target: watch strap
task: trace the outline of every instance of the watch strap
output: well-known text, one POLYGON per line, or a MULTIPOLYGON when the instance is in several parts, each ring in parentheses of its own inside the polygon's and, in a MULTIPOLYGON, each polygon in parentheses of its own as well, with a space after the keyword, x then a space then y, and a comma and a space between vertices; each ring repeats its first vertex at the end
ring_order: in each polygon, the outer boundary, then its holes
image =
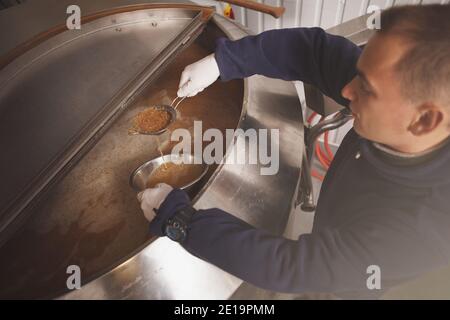
POLYGON ((188 206, 181 209, 177 210, 174 216, 175 219, 175 217, 180 220, 186 225, 191 221, 193 216, 197 211, 191 206, 188 206))

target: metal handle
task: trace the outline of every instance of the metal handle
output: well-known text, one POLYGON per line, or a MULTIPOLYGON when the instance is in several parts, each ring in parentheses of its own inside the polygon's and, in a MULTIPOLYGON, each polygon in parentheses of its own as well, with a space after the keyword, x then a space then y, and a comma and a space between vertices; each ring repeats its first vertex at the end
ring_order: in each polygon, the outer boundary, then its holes
POLYGON ((176 110, 179 105, 186 97, 184 97, 182 98, 177 96, 173 101, 172 100, 171 107, 172 107, 176 110), (174 103, 176 102, 176 104, 174 107, 174 103), (177 99, 180 99, 178 102, 177 99))
POLYGON ((334 117, 328 120, 323 121, 306 131, 306 144, 302 161, 302 169, 299 188, 296 202, 296 206, 301 205, 301 209, 306 212, 310 212, 314 211, 316 207, 314 201, 311 173, 311 163, 315 144, 318 137, 326 131, 333 130, 342 126, 353 118, 350 110, 346 108, 342 110, 334 117))
POLYGON ((268 14, 274 17, 274 18, 278 18, 282 16, 285 12, 285 8, 283 7, 278 7, 267 5, 253 1, 247 0, 217 0, 220 2, 224 2, 232 4, 260 12, 268 14))
POLYGON ((310 165, 308 160, 308 156, 305 149, 303 155, 300 182, 297 195, 296 204, 295 202, 296 207, 300 205, 302 210, 306 212, 311 212, 315 211, 316 207, 314 201, 314 195, 313 191, 310 165))
POLYGON ((307 151, 309 155, 308 161, 310 161, 312 157, 312 153, 314 148, 315 143, 318 137, 325 132, 336 129, 342 126, 346 123, 353 118, 351 111, 346 108, 336 114, 336 116, 330 119, 322 121, 310 129, 307 135, 306 140, 307 151))

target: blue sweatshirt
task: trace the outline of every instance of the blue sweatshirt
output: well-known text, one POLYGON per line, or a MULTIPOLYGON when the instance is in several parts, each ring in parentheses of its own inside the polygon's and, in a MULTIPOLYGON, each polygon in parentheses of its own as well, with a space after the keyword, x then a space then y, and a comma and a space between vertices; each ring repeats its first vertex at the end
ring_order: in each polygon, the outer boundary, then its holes
MULTIPOLYGON (((390 288, 434 269, 448 265, 450 254, 450 143, 446 145, 425 160, 412 163, 405 163, 389 157, 351 130, 344 139, 324 180, 316 211, 312 233, 300 236, 296 242, 255 228, 232 215, 219 209, 201 210, 192 220, 187 238, 183 245, 189 252, 254 285, 269 290, 288 293, 321 292, 333 293, 346 298, 376 298, 390 288), (367 282, 372 273, 370 266, 378 266, 381 273, 381 290, 368 290, 367 282)), ((341 95, 341 89, 356 75, 356 66, 361 50, 345 38, 330 35, 318 28, 296 28, 270 31, 236 41, 231 41, 223 38, 218 40, 215 55, 223 81, 248 77, 256 74, 287 80, 299 80, 313 85, 340 104, 349 105, 341 95)), ((157 217, 150 225, 152 234, 162 235, 162 225, 177 209, 190 204, 188 197, 182 190, 173 190, 160 208, 157 217)))

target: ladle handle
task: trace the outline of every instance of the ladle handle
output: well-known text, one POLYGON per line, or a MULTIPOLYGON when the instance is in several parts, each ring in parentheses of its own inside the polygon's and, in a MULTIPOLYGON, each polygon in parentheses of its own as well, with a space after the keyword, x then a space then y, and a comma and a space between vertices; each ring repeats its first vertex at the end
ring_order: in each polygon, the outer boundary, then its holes
POLYGON ((264 4, 249 0, 218 0, 216 1, 229 3, 235 5, 253 10, 271 15, 275 18, 279 18, 283 15, 285 11, 285 7, 277 7, 264 4))
POLYGON ((177 96, 173 101, 172 100, 171 107, 172 107, 176 110, 179 105, 186 97, 182 97, 182 98, 177 96), (177 99, 181 99, 179 100, 177 102, 177 99), (174 105, 175 103, 175 107, 174 105))

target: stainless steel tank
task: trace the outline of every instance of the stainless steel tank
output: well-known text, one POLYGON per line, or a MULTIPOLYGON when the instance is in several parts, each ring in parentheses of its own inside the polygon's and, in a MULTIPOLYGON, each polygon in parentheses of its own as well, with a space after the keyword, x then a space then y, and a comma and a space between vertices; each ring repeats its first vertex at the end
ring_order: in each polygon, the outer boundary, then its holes
MULTIPOLYGON (((0 161, 1 182, 0 221, 0 298, 13 298, 114 299, 135 298, 158 299, 227 299, 243 281, 189 254, 177 244, 164 238, 154 239, 148 234, 148 224, 140 210, 135 193, 128 184, 129 175, 138 165, 159 155, 158 145, 168 154, 175 143, 169 141, 170 132, 159 137, 129 136, 127 132, 135 115, 149 105, 169 102, 175 97, 180 74, 185 66, 213 52, 216 38, 238 39, 250 33, 235 22, 213 13, 213 9, 177 1, 135 3, 131 1, 60 1, 53 9, 40 2, 42 8, 30 3, 0 14, 0 25, 10 25, 0 52, 0 144, 3 154, 0 161), (81 30, 66 30, 64 24, 65 6, 76 3, 80 5, 84 17, 81 30), (82 289, 70 291, 67 287, 67 267, 75 264, 81 269, 82 289), (26 29, 19 19, 33 13, 34 28, 26 29)), ((264 228, 276 234, 282 234, 292 207, 301 167, 303 132, 300 104, 293 83, 256 76, 247 79, 216 83, 201 94, 181 103, 176 123, 171 127, 192 129, 194 120, 202 120, 203 129, 280 129, 280 154, 279 173, 274 176, 260 176, 261 165, 224 164, 232 149, 243 145, 234 140, 224 147, 227 151, 221 163, 211 168, 205 183, 190 194, 196 208, 220 207, 259 228, 264 228)))

